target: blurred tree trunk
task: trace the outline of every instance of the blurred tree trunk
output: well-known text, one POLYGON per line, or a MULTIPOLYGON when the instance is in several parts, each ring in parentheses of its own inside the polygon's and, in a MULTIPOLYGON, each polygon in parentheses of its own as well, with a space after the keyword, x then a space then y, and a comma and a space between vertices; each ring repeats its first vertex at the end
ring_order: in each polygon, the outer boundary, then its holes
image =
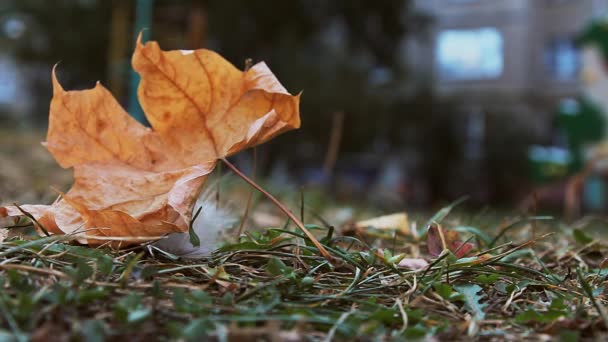
POLYGON ((108 86, 116 98, 120 100, 124 98, 126 94, 125 88, 126 84, 126 78, 128 74, 128 52, 131 41, 130 17, 132 4, 128 1, 114 0, 112 7, 112 15, 110 27, 110 39, 108 51, 108 86))
POLYGON ((188 20, 188 47, 191 49, 196 49, 201 48, 205 40, 206 36, 207 23, 207 19, 205 11, 203 7, 200 3, 197 3, 192 6, 188 20))

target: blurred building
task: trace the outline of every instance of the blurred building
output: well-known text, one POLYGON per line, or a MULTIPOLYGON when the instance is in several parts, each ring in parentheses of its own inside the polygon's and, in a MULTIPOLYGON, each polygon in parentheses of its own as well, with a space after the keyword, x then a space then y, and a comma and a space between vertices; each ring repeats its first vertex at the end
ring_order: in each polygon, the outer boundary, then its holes
POLYGON ((458 137, 457 158, 452 161, 447 171, 449 179, 458 179, 458 182, 448 182, 443 188, 455 187, 451 193, 460 193, 464 187, 472 197, 481 199, 499 197, 504 193, 525 192, 527 175, 526 152, 532 144, 551 144, 555 138, 557 109, 561 101, 581 94, 582 83, 579 79, 580 59, 576 38, 593 18, 608 14, 608 0, 416 0, 417 8, 431 17, 433 22, 427 36, 410 38, 404 46, 412 68, 422 75, 433 75, 428 78, 436 95, 442 100, 454 104, 449 132, 439 132, 444 139, 449 134, 458 137))
POLYGON ((465 100, 476 111, 480 109, 492 111, 514 111, 526 117, 542 136, 547 116, 554 110, 558 100, 576 95, 579 91, 579 58, 574 39, 593 17, 608 14, 608 0, 418 0, 417 6, 434 17, 435 23, 432 32, 432 39, 427 42, 421 41, 410 44, 418 53, 418 67, 422 63, 432 73, 435 88, 442 96, 457 96, 465 100))
MULTIPOLYGON (((0 113, 8 113, 11 114, 16 115, 27 110, 28 109, 27 98, 27 93, 23 83, 20 80, 21 71, 15 60, 8 55, 0 53, 0 113)), ((3 116, 0 114, 0 122, 3 116)))

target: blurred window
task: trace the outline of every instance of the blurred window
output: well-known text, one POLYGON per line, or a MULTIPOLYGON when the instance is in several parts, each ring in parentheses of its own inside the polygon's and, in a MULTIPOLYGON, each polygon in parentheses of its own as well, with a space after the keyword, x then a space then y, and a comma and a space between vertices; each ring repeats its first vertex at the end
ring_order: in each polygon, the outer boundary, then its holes
POLYGON ((445 30, 439 33, 436 54, 440 78, 444 80, 462 80, 485 79, 493 79, 498 77, 502 74, 503 68, 503 38, 500 32, 496 28, 487 27, 483 28, 460 30, 445 30))
POLYGON ((15 61, 9 57, 5 55, 0 55, 0 105, 13 104, 16 100, 16 98, 19 94, 19 88, 16 80, 19 80, 19 77, 16 66, 15 61))
POLYGON ((545 58, 545 65, 552 78, 559 81, 567 81, 576 80, 579 70, 580 64, 579 55, 573 40, 568 38, 558 38, 550 41, 546 47, 545 58))

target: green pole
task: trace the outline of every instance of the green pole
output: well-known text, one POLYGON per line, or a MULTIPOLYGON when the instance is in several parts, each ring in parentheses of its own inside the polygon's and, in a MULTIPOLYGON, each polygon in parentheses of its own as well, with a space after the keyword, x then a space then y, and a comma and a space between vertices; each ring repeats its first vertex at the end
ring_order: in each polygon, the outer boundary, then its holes
MULTIPOLYGON (((154 4, 154 0, 136 0, 135 9, 134 42, 141 31, 142 35, 142 41, 147 41, 150 35, 151 29, 154 4)), ((138 101, 137 92, 140 80, 140 75, 133 70, 131 70, 129 93, 128 111, 135 119, 144 124, 149 125, 146 119, 142 108, 138 101)))

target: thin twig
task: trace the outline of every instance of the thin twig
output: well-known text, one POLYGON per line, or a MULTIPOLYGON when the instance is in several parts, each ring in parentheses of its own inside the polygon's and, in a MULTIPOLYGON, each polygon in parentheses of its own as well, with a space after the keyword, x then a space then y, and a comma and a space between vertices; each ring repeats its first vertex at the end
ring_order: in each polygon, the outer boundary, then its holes
MULTIPOLYGON (((237 233, 236 238, 237 236, 237 240, 243 232, 244 230, 245 222, 247 221, 253 195, 253 189, 249 192, 248 197, 246 203, 245 211, 243 214, 237 233)), ((257 151, 256 147, 253 147, 252 173, 251 177, 254 182, 256 177, 257 155, 257 151)))
POLYGON ((333 172, 335 166, 339 151, 340 143, 342 137, 344 118, 344 113, 340 111, 334 113, 332 121, 332 128, 326 156, 324 163, 323 170, 326 177, 330 178, 333 172))
POLYGON ((353 306, 350 311, 346 312, 343 313, 332 327, 326 336, 324 340, 324 342, 329 342, 333 341, 333 338, 336 332, 338 327, 353 313, 355 312, 355 308, 353 306))
POLYGON ((221 164, 219 164, 216 169, 217 169, 218 179, 217 183, 216 196, 215 195, 216 203, 216 209, 219 209, 220 204, 220 200, 221 182, 221 175, 222 173, 221 164))
POLYGON ((329 261, 333 260, 328 252, 315 237, 294 214, 272 195, 244 174, 237 168, 225 158, 220 159, 234 172, 240 177, 257 190, 259 191, 275 204, 280 210, 284 212, 287 217, 298 226, 311 241, 319 251, 321 255, 329 261))
POLYGON ((33 215, 23 209, 18 205, 15 203, 13 203, 16 208, 23 214, 35 223, 36 225, 47 237, 50 236, 50 235, 47 229, 41 224, 38 221, 33 215))

